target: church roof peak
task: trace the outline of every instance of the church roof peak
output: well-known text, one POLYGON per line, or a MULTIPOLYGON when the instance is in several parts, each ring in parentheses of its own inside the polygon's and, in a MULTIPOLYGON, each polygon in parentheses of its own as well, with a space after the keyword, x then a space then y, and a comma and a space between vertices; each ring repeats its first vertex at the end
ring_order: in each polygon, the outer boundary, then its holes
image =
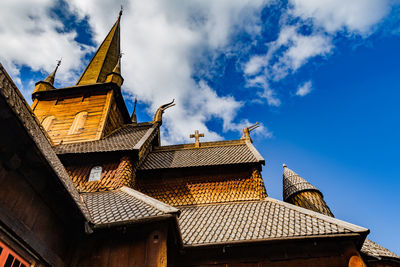
POLYGON ((118 62, 120 58, 120 21, 122 13, 122 8, 117 20, 104 40, 80 77, 76 85, 85 85, 90 84, 101 83, 105 82, 108 74, 114 72, 114 69, 118 66, 118 62))
POLYGON ((317 191, 322 194, 320 191, 307 181, 301 177, 296 173, 290 169, 288 168, 286 164, 283 164, 284 171, 283 174, 283 197, 284 201, 287 201, 291 196, 295 194, 303 191, 310 190, 317 191))

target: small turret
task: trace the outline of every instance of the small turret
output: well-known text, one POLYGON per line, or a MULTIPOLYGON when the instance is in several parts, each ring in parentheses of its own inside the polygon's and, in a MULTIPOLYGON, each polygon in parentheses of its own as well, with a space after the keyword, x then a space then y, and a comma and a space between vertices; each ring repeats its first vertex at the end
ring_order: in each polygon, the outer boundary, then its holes
POLYGON ((121 75, 121 59, 122 55, 121 54, 117 62, 117 63, 112 72, 107 75, 105 83, 106 82, 112 82, 116 84, 120 87, 122 86, 124 80, 121 75))
POLYGON ((152 123, 158 123, 162 124, 162 115, 166 109, 171 108, 169 107, 175 106, 174 102, 174 98, 170 103, 165 104, 159 107, 155 114, 154 118, 152 123))
POLYGON ((283 174, 283 200, 286 202, 308 209, 321 213, 328 216, 334 217, 331 211, 325 201, 324 201, 322 193, 315 187, 286 166, 286 164, 283 164, 284 171, 283 174))
POLYGON ((40 81, 35 84, 35 87, 32 93, 32 98, 36 98, 34 96, 35 93, 42 91, 54 90, 55 89, 54 86, 55 76, 59 66, 60 66, 61 62, 61 60, 59 60, 58 59, 57 64, 53 72, 44 80, 40 81))

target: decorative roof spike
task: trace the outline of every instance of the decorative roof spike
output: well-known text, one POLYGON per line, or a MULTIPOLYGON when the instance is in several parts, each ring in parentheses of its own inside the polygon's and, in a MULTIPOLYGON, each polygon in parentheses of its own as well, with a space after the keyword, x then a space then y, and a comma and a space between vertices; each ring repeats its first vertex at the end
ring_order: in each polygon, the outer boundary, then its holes
POLYGON ((120 57, 120 21, 122 13, 122 8, 117 20, 91 60, 86 68, 80 77, 76 85, 83 85, 99 83, 104 83, 106 80, 108 74, 112 73, 117 64, 120 57))
POLYGON ((248 127, 243 128, 243 134, 241 138, 241 139, 250 140, 248 141, 252 142, 252 140, 250 136, 250 132, 259 127, 261 126, 259 125, 257 121, 256 124, 252 125, 248 127))
POLYGON ((165 104, 159 107, 155 114, 154 118, 152 123, 160 123, 160 126, 162 123, 162 115, 166 109, 171 108, 169 107, 175 106, 174 102, 174 98, 170 103, 165 104))
POLYGON ((323 194, 315 187, 286 166, 286 164, 283 164, 284 171, 283 174, 283 200, 292 204, 315 211, 328 216, 334 217, 331 211, 326 203, 323 198, 323 194))
POLYGON ((137 123, 136 107, 137 103, 137 98, 135 98, 134 107, 133 114, 132 112, 131 119, 133 123, 137 123))
POLYGON ((59 66, 60 66, 61 62, 61 58, 60 60, 57 60, 57 64, 53 72, 44 80, 40 81, 35 84, 35 87, 32 94, 32 98, 35 98, 35 93, 42 91, 54 90, 55 89, 54 86, 55 76, 59 66))

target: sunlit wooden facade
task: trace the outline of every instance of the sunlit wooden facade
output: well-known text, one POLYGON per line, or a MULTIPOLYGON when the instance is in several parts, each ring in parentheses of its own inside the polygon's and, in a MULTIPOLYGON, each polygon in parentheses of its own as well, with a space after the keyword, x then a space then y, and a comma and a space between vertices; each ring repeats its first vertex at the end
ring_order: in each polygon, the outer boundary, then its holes
POLYGON ((44 80, 37 83, 32 95, 33 104, 29 107, 11 79, 0 64, 0 123, 8 131, 0 131, 0 267, 14 264, 19 266, 304 266, 399 266, 399 256, 366 239, 370 230, 334 218, 320 191, 288 168, 284 170, 284 202, 269 198, 261 174, 265 161, 253 145, 250 133, 257 125, 244 128, 242 138, 238 140, 211 142, 200 142, 201 133, 195 131, 195 143, 169 146, 160 146, 160 131, 163 114, 175 101, 160 106, 151 122, 137 122, 136 114, 129 115, 121 91, 122 82, 120 48, 120 15, 74 87, 54 88, 57 68, 44 80))

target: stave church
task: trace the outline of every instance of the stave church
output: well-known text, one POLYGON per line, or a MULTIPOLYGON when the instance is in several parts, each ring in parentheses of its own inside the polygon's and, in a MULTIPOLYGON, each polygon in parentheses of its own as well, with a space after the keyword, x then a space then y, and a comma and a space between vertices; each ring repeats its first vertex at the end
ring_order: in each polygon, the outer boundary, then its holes
POLYGON ((194 143, 162 146, 160 136, 164 112, 176 104, 168 99, 156 112, 152 121, 138 122, 135 110, 129 115, 121 90, 124 79, 121 71, 120 44, 121 11, 117 20, 74 86, 62 88, 54 88, 58 65, 48 77, 36 83, 32 93, 33 105, 29 105, 0 63, 0 246, 0 266, 207 266, 211 267, 295 266, 400 266, 400 256, 366 238, 371 230, 335 218, 319 189, 283 164, 283 201, 268 197, 261 173, 265 160, 253 145, 250 133, 257 125, 244 128, 242 137, 237 140, 206 142, 199 141, 202 134, 193 129, 194 143))

